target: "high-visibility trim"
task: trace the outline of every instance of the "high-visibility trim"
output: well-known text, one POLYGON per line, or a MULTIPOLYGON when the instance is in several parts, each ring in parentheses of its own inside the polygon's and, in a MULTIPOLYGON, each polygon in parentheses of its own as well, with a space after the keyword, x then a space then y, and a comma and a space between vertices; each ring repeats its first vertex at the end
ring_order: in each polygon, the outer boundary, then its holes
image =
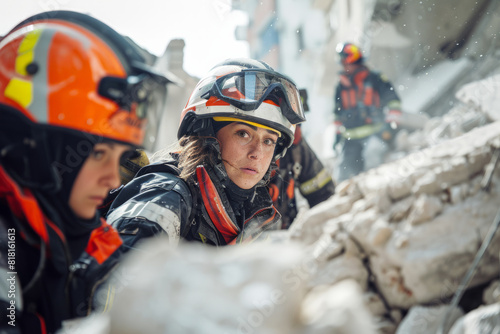
POLYGON ((346 128, 344 132, 342 132, 342 136, 347 139, 361 139, 370 136, 379 132, 383 129, 384 125, 385 124, 379 123, 375 123, 377 124, 370 124, 354 128, 347 129, 346 128))
POLYGON ((203 202, 212 222, 216 228, 222 235, 227 244, 236 239, 240 231, 239 227, 231 220, 222 203, 222 201, 209 175, 204 166, 198 166, 196 170, 197 180, 199 184, 201 194, 203 202))
POLYGON ((145 203, 131 200, 116 208, 107 216, 107 223, 112 224, 120 218, 132 218, 141 217, 158 224, 165 232, 168 236, 170 244, 174 246, 177 245, 180 239, 180 220, 176 213, 169 209, 154 202, 149 202, 145 203))
POLYGON ((326 169, 322 169, 315 177, 305 182, 300 185, 299 189, 302 194, 306 196, 315 192, 321 189, 322 188, 332 180, 331 176, 326 169))
POLYGON ((85 251, 91 256, 97 260, 98 264, 101 264, 111 256, 123 243, 117 231, 111 226, 107 224, 105 220, 101 217, 101 226, 98 228, 93 230, 91 234, 90 238, 85 251))
POLYGON ((212 118, 216 121, 225 122, 240 122, 248 124, 257 127, 272 131, 276 133, 280 138, 281 136, 281 132, 277 130, 267 126, 258 123, 240 119, 231 117, 217 116, 219 117, 214 117, 212 118))
POLYGON ((104 309, 103 309, 102 313, 106 313, 110 310, 113 305, 114 301, 115 291, 116 289, 114 285, 110 284, 108 284, 106 298, 104 305, 104 309))
POLYGON ((199 233, 198 233, 203 244, 206 244, 207 243, 207 239, 203 234, 199 233))
POLYGON ((43 30, 35 30, 28 33, 22 41, 19 46, 18 53, 15 64, 15 68, 17 73, 21 75, 28 75, 26 68, 29 64, 33 62, 34 58, 34 52, 33 52, 43 30))
POLYGON ((390 109, 394 109, 397 110, 401 109, 401 102, 398 100, 392 100, 387 103, 387 107, 390 109))
MULTIPOLYGON (((34 62, 34 49, 40 37, 42 30, 36 30, 28 33, 19 46, 17 56, 15 60, 15 72, 22 76, 27 76, 28 74, 26 70, 27 66, 34 62)), ((27 108, 33 101, 33 83, 30 81, 15 77, 10 80, 5 89, 4 95, 20 104, 23 108, 27 108)))
POLYGON ((7 85, 4 92, 4 95, 20 104, 22 107, 27 108, 31 103, 33 99, 33 86, 32 82, 24 80, 17 78, 12 78, 7 85))

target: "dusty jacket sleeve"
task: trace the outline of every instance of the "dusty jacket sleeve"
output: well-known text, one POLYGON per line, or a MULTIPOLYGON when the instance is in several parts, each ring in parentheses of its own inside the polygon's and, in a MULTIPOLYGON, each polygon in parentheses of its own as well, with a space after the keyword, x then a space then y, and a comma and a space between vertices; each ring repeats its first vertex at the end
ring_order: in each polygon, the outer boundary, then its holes
POLYGON ((117 229, 126 247, 132 248, 139 240, 159 234, 166 234, 173 245, 178 243, 181 235, 185 235, 186 230, 190 224, 189 219, 192 208, 192 200, 188 186, 183 180, 169 173, 150 173, 135 179, 123 188, 112 204, 107 216, 107 222, 117 229))

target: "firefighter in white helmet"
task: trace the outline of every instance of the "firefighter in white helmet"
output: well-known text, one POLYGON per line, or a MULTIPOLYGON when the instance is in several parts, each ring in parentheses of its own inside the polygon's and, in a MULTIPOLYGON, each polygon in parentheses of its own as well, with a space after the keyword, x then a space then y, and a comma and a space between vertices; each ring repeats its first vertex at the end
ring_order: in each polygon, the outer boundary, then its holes
POLYGON ((182 114, 178 134, 180 149, 177 153, 169 153, 164 160, 142 168, 138 175, 122 189, 112 204, 108 214, 108 221, 120 231, 125 243, 132 248, 138 240, 157 234, 167 234, 171 243, 176 244, 180 238, 218 246, 245 242, 262 236, 266 230, 280 229, 280 215, 274 207, 266 187, 273 167, 293 141, 296 124, 305 120, 298 89, 290 79, 278 73, 263 62, 250 59, 229 59, 214 67, 196 86, 182 114))

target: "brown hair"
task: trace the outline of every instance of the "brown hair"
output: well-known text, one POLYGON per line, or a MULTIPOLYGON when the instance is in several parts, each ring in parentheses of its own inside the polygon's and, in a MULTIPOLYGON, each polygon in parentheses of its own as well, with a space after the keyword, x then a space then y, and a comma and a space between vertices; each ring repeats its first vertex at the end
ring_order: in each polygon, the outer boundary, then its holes
POLYGON ((186 181, 195 173, 197 166, 204 164, 216 165, 216 158, 219 154, 215 146, 215 143, 210 143, 210 141, 216 141, 215 137, 195 136, 184 136, 179 141, 179 145, 181 149, 179 156, 179 164, 178 166, 181 170, 180 178, 186 181))

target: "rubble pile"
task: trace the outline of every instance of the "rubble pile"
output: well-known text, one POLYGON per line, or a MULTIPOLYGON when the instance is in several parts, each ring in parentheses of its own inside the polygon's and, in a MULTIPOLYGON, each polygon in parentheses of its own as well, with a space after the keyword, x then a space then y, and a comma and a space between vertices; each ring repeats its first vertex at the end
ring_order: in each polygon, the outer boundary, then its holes
MULTIPOLYGON (((447 304, 473 260, 496 215, 500 201, 500 171, 496 169, 487 187, 484 175, 494 151, 500 148, 500 121, 474 130, 464 135, 361 174, 339 185, 336 196, 304 213, 291 227, 292 238, 308 245, 311 253, 318 260, 318 268, 310 282, 312 286, 319 284, 334 284, 344 278, 354 278, 373 300, 373 293, 383 301, 375 303, 371 312, 385 322, 388 318, 396 325, 401 317, 414 306, 447 304)), ((492 242, 485 255, 470 286, 486 284, 498 278, 499 270, 500 233, 492 242)))
MULTIPOLYGON (((399 320, 404 317, 399 333, 432 333, 442 320, 446 307, 473 261, 496 216, 500 201, 500 167, 494 168, 495 156, 500 146, 500 123, 490 104, 493 99, 487 94, 480 95, 471 93, 480 90, 492 90, 496 80, 490 78, 467 86, 456 94, 464 102, 442 118, 440 123, 436 119, 423 130, 411 134, 419 140, 407 140, 414 152, 403 158, 368 171, 337 186, 337 194, 327 201, 302 214, 291 227, 292 239, 308 245, 311 253, 318 261, 318 267, 309 284, 333 284, 345 278, 355 279, 364 290, 368 305, 379 324, 379 332, 392 333, 399 325, 399 320), (470 123, 490 123, 467 132, 470 123), (426 316, 412 310, 423 308, 426 316), (417 144, 428 148, 415 151, 417 144)), ((469 294, 464 297, 458 311, 469 311, 480 305, 494 305, 473 311, 456 323, 464 329, 469 318, 498 317, 498 292, 500 233, 497 233, 483 257, 469 287, 469 294)), ((479 327, 468 326, 469 330, 456 333, 480 333, 479 327)))

